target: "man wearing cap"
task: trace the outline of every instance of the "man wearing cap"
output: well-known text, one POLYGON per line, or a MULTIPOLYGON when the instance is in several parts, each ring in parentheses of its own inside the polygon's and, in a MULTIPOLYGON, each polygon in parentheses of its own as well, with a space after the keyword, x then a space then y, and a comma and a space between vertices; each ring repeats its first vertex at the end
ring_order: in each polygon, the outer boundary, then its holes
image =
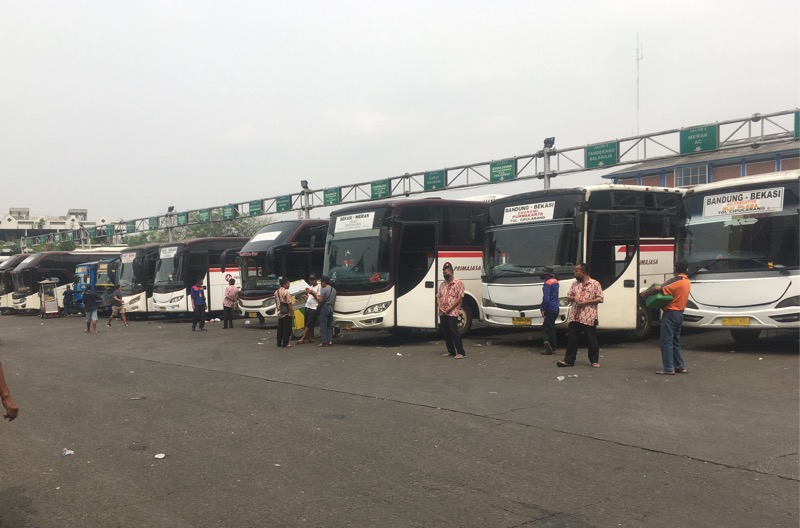
POLYGON ((559 312, 559 283, 554 275, 554 271, 552 267, 544 267, 539 277, 545 281, 543 285, 543 296, 540 311, 543 318, 543 341, 544 351, 540 353, 547 355, 552 355, 557 346, 557 341, 555 329, 555 322, 559 312))
POLYGON ((457 328, 460 309, 464 295, 464 284, 458 279, 454 278, 453 267, 450 262, 445 262, 442 269, 442 273, 445 280, 440 284, 437 295, 437 304, 440 320, 440 329, 445 339, 448 352, 443 354, 444 357, 453 357, 458 360, 466 357, 461 337, 457 328))

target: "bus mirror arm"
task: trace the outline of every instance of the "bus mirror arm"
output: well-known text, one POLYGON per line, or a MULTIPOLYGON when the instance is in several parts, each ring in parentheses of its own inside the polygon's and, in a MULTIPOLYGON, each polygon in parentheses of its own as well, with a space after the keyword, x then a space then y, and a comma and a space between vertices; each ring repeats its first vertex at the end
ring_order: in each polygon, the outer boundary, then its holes
POLYGON ((581 232, 583 231, 585 220, 585 213, 579 208, 581 207, 576 206, 573 216, 572 221, 573 219, 573 225, 576 231, 581 232))

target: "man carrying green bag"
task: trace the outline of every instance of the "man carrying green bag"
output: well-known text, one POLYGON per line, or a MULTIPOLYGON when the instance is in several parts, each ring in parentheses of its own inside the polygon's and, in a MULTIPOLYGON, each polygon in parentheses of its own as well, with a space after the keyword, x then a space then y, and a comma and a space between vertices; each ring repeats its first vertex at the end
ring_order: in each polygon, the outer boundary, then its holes
POLYGON ((685 259, 680 259, 676 262, 674 271, 675 277, 660 285, 653 285, 641 294, 646 300, 647 308, 659 308, 663 310, 660 326, 660 342, 662 358, 662 368, 655 374, 664 375, 674 375, 678 373, 684 374, 688 373, 681 351, 680 338, 683 319, 683 313, 688 300, 690 289, 690 282, 687 276, 688 264, 685 259))

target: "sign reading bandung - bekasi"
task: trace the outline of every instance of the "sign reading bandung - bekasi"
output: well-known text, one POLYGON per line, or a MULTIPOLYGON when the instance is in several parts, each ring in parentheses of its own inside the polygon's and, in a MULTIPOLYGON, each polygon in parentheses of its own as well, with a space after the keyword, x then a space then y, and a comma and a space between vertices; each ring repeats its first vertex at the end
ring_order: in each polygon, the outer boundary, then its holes
POLYGON ((507 224, 522 223, 549 220, 553 220, 555 201, 517 205, 504 208, 503 225, 507 224))
POLYGON ((334 233, 339 233, 353 231, 372 229, 374 220, 375 211, 370 212, 360 213, 350 215, 340 216, 336 219, 336 223, 334 233))
POLYGON ((774 211, 779 211, 783 210, 784 187, 765 189, 758 189, 706 196, 704 200, 703 211, 703 216, 708 217, 774 211))

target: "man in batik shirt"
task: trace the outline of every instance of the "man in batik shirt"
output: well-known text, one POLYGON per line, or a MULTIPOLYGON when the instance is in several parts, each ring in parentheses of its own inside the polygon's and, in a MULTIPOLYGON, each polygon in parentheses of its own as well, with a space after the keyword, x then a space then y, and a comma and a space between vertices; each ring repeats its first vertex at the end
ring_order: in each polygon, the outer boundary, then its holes
POLYGON ((440 319, 440 328, 446 343, 448 352, 444 353, 443 357, 453 357, 457 359, 464 359, 466 355, 458 328, 458 321, 464 294, 464 286, 462 282, 454 277, 452 263, 446 262, 443 266, 442 272, 445 280, 440 284, 437 295, 437 306, 440 319))
POLYGON ((598 322, 598 304, 603 302, 603 291, 599 283, 588 275, 586 263, 580 263, 574 267, 576 282, 572 284, 567 295, 567 299, 571 304, 568 320, 568 341, 564 359, 557 362, 557 367, 573 367, 576 360, 578 345, 578 341, 581 335, 585 333, 589 342, 588 356, 592 367, 599 368, 599 347, 596 333, 598 322))

